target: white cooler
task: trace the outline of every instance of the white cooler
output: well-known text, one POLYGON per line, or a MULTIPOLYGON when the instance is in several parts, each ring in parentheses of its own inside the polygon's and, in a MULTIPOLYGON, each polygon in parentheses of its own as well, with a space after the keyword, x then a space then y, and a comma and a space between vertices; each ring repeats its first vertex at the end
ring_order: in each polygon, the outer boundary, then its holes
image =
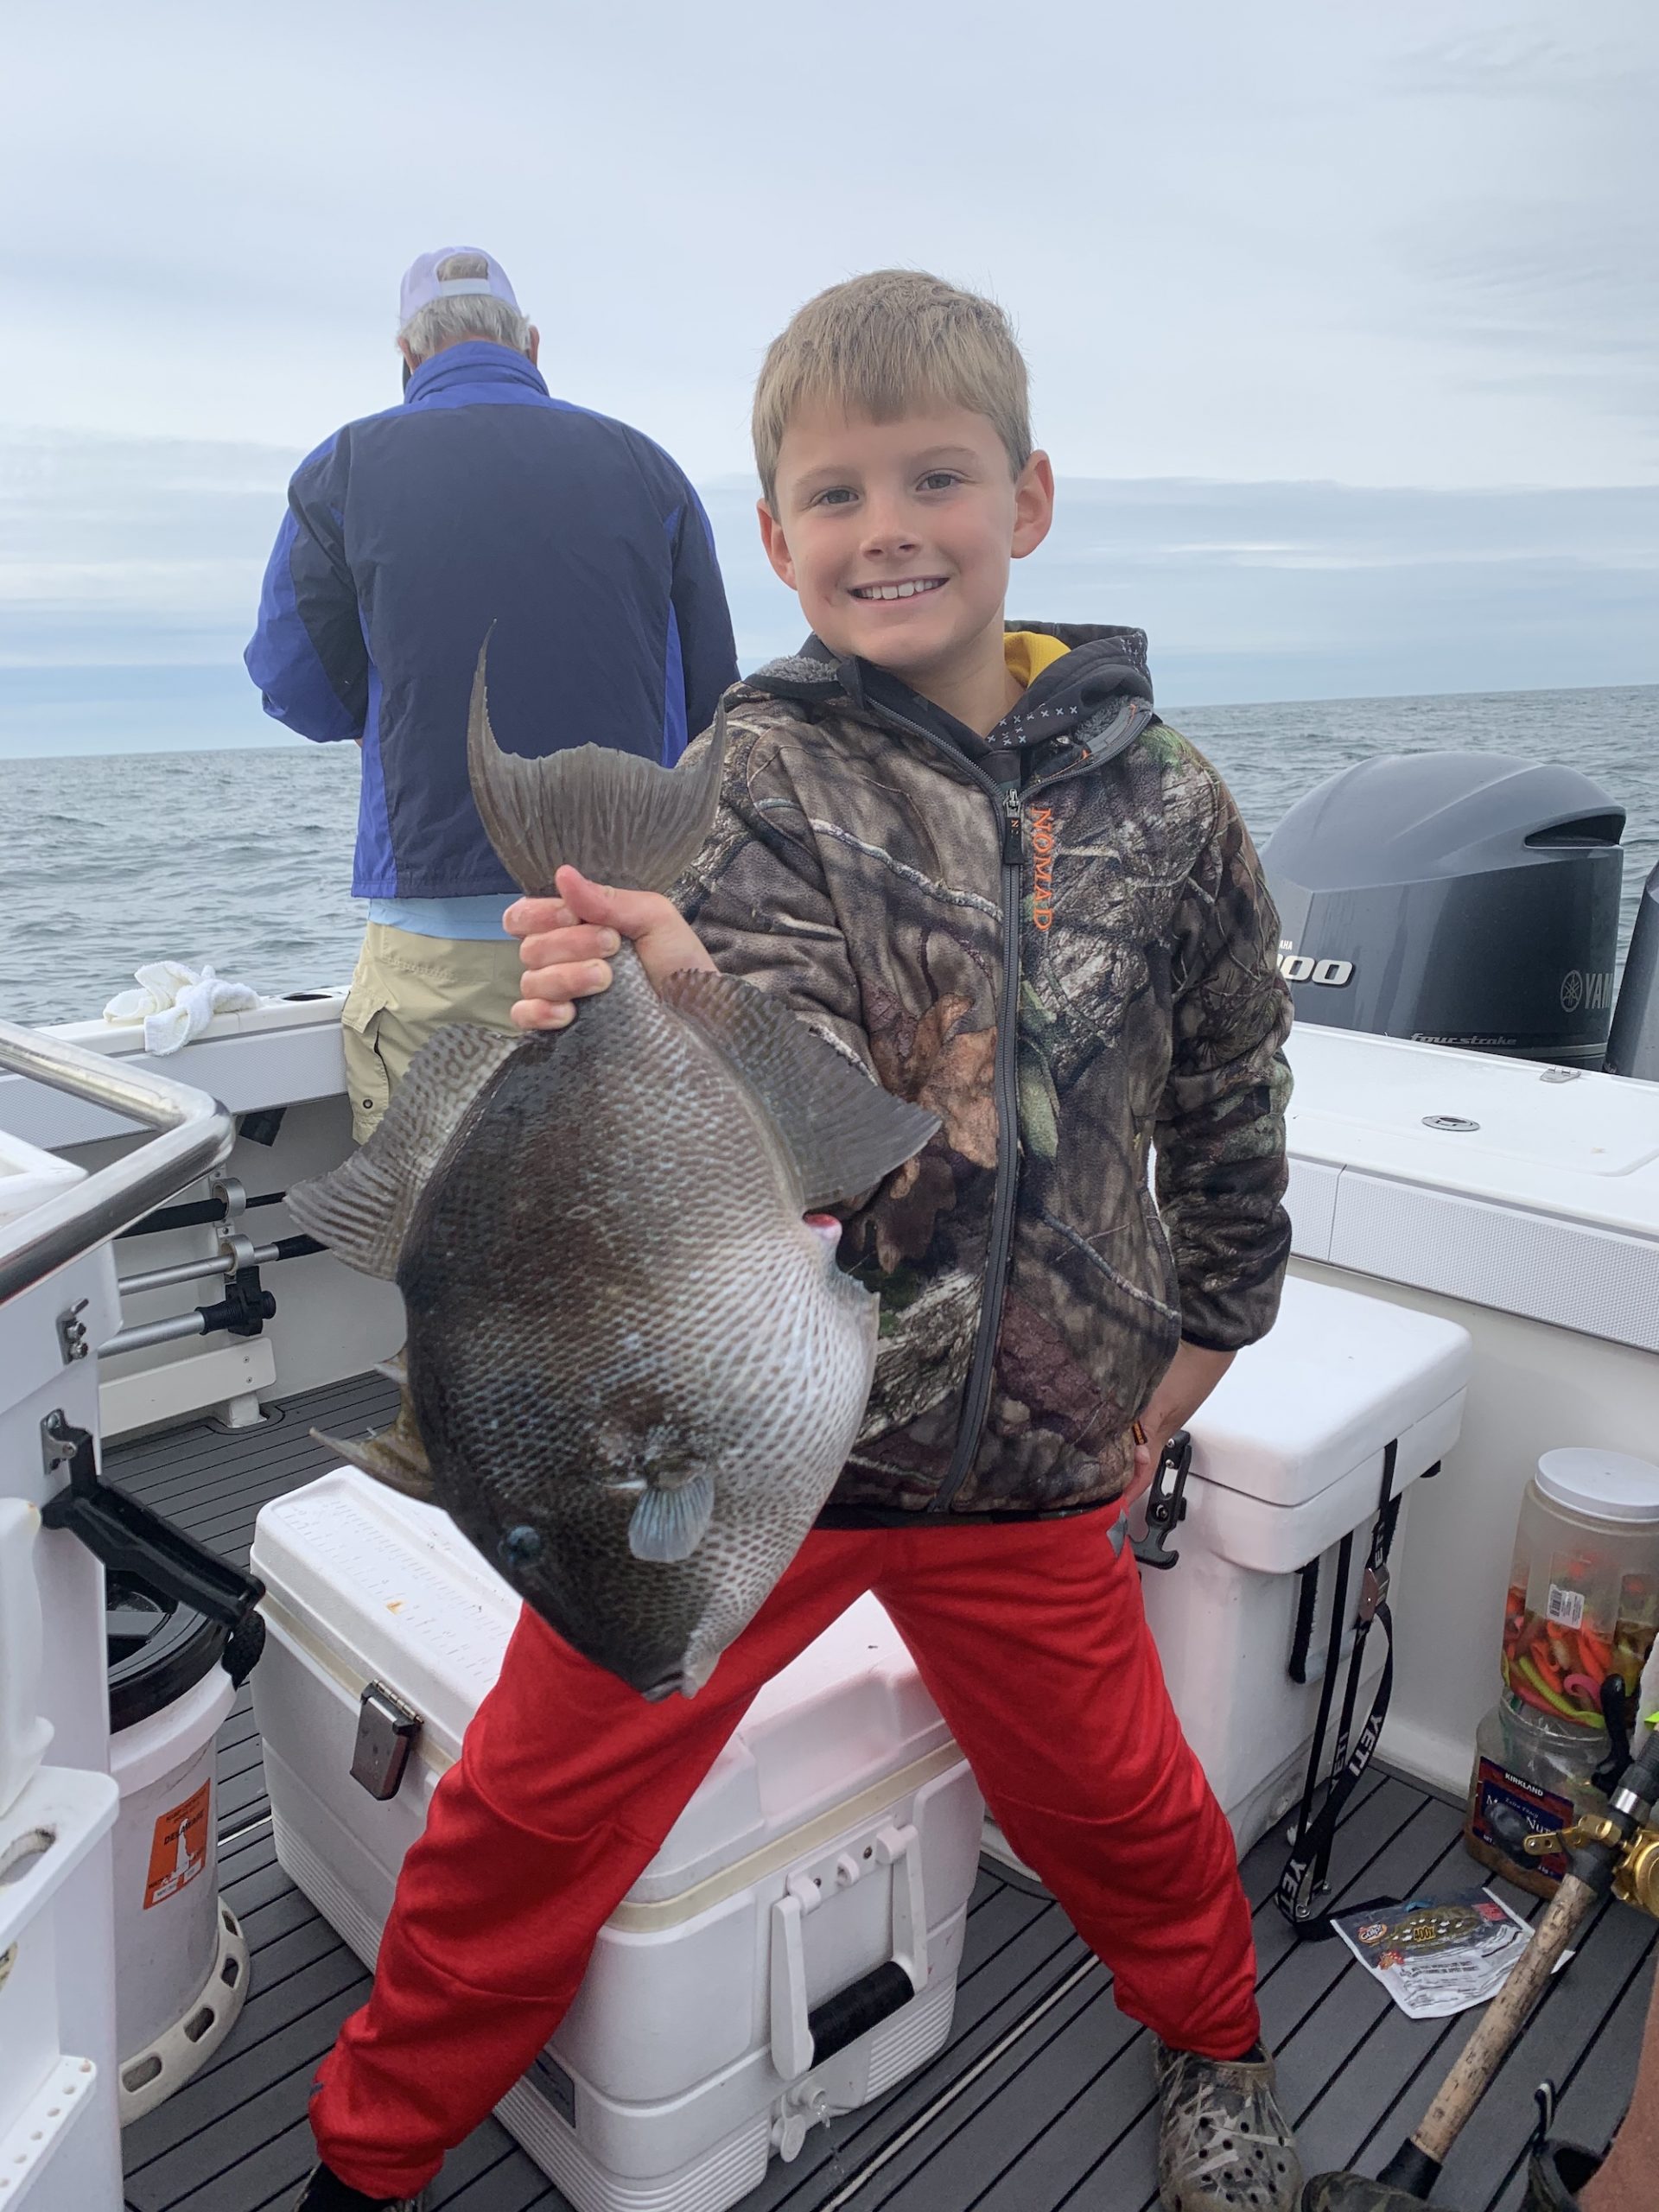
MULTIPOLYGON (((1386 1447, 1396 1446, 1392 1491, 1401 1496, 1448 1452, 1458 1439, 1471 1351, 1467 1332, 1443 1319, 1295 1277, 1287 1280, 1279 1321, 1266 1339, 1243 1351, 1192 1423, 1192 1458, 1185 1519, 1168 1538, 1178 1564, 1141 1574, 1144 1603, 1177 1712, 1243 1851, 1300 1801, 1330 1642, 1335 1560, 1342 1536, 1355 1534, 1348 1592, 1349 1622, 1357 1611, 1370 1534, 1380 1507, 1386 1447)), ((1385 1656, 1380 1630, 1366 1639, 1356 1732, 1385 1656)), ((1390 1558, 1397 1567, 1405 1505, 1390 1558)), ((1332 1711, 1340 1713, 1344 1683, 1338 1678, 1332 1711)))
MULTIPOLYGON (((934 2055, 948 2037, 982 1814, 976 1787, 882 1608, 866 1597, 760 1694, 657 1857, 601 1933, 579 1997, 545 2053, 502 2102, 499 2117, 581 2212, 721 2212, 760 2182, 772 2151, 792 2158, 810 2125, 879 2095, 934 2055)), ((264 1508, 251 1564, 266 1584, 267 1649, 252 1680, 280 1863, 361 1956, 372 1962, 404 1853, 423 1826, 434 1784, 499 1669, 518 1600, 445 1516, 342 1469, 264 1508), (420 1721, 395 1795, 374 1796, 397 1767, 398 1706, 420 1721), (393 1702, 362 1706, 372 1683, 393 1702)))

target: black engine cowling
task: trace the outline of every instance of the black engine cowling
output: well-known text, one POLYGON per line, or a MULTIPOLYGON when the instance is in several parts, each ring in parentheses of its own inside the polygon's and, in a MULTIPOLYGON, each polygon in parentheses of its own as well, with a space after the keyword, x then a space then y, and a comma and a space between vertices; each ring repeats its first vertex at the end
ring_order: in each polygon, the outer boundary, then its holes
POLYGON ((1610 1036, 1605 1065, 1610 1072, 1659 1083, 1659 863, 1649 875, 1638 907, 1610 1036))
POLYGON ((1624 810, 1591 779, 1574 770, 1484 752, 1392 755, 1357 764, 1326 779, 1290 810, 1268 842, 1262 858, 1281 919, 1281 964, 1302 1021, 1580 1066, 1599 1067, 1607 1041, 1618 939, 1624 810))

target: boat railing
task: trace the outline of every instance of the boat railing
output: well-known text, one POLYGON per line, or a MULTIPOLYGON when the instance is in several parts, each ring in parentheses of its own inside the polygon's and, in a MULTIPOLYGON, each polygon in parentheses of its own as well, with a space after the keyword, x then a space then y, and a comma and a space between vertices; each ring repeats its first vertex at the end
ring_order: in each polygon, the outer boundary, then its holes
POLYGON ((235 1135, 232 1115, 204 1090, 0 1020, 0 1068, 107 1109, 156 1134, 70 1188, 0 1227, 0 1302, 12 1297, 129 1226, 227 1157, 235 1135))

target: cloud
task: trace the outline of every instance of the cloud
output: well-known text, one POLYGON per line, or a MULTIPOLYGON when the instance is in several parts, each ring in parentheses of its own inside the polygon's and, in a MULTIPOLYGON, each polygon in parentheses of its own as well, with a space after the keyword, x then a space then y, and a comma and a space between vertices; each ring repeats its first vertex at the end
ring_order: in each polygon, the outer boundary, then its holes
POLYGON ((1572 101, 1592 102, 1601 114, 1609 105, 1644 104, 1659 67, 1651 37, 1651 13, 1646 0, 1601 0, 1593 17, 1587 13, 1573 25, 1573 38, 1561 36, 1562 16, 1552 0, 1530 9, 1509 0, 1484 26, 1446 34, 1411 45, 1399 55, 1389 74, 1397 89, 1446 98, 1537 101, 1552 106, 1572 101))
POLYGON ((230 635, 248 628, 265 558, 281 513, 285 484, 297 455, 283 448, 169 439, 129 439, 0 430, 0 664, 14 666, 74 660, 122 664, 221 658, 230 635))
POLYGON ((1446 0, 1373 10, 1283 0, 1265 14, 1215 0, 1162 10, 1031 0, 1015 26, 995 0, 958 0, 950 22, 874 0, 720 0, 695 11, 629 0, 589 10, 484 1, 403 0, 391 37, 376 11, 303 0, 259 12, 159 0, 143 10, 90 0, 78 11, 12 10, 0 181, 10 243, 0 252, 0 422, 302 447, 397 394, 391 331, 397 272, 422 247, 472 237, 499 253, 543 328, 550 376, 564 395, 640 423, 702 480, 743 466, 746 400, 763 347, 803 296, 862 266, 918 264, 995 291, 1014 312, 1031 356, 1040 434, 1066 474, 1452 484, 1645 482, 1659 480, 1659 440, 1627 364, 1645 340, 1642 222, 1657 198, 1650 0, 1613 0, 1573 16, 1535 0, 1446 0))
POLYGON ((1390 256, 1417 297, 1426 331, 1444 348, 1444 389, 1494 400, 1516 428, 1530 423, 1535 440, 1551 424, 1604 419, 1619 440, 1627 481, 1648 476, 1659 455, 1659 403, 1650 370, 1659 332, 1659 246, 1649 215, 1659 179, 1651 118, 1659 96, 1659 49, 1647 0, 1611 0, 1564 26, 1560 10, 1506 7, 1503 19, 1426 41, 1397 55, 1389 77, 1401 115, 1403 156, 1432 162, 1442 181, 1436 194, 1405 204, 1388 241, 1390 256))
MULTIPOLYGON (((1659 681, 1651 609, 1659 551, 1659 487, 1444 492, 1303 482, 1063 480, 1051 539, 1014 574, 1012 610, 1044 619, 1136 623, 1148 630, 1160 698, 1166 702, 1271 700, 1659 681)), ((250 442, 96 437, 41 431, 0 435, 0 753, 289 741, 260 709, 239 663, 296 450, 250 442)), ((798 606, 763 562, 749 478, 731 474, 704 486, 746 667, 798 645, 798 606)))

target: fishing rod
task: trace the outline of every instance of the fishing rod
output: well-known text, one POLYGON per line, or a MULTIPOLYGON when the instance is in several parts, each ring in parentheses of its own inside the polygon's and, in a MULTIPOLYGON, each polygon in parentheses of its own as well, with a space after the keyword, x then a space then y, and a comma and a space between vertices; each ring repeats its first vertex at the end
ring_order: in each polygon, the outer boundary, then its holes
POLYGON ((1609 1893, 1659 1918, 1659 1828, 1651 1817, 1659 1796, 1659 1728, 1656 1728, 1611 1796, 1606 1812, 1581 1813, 1570 1829, 1527 1838, 1527 1848, 1536 1854, 1566 1849, 1569 1868, 1517 1964, 1469 2037, 1418 2126, 1375 2179, 1349 2171, 1315 2176, 1305 2187, 1301 2212, 1405 2212, 1427 2201, 1458 2136, 1491 2082, 1564 1952, 1592 1912, 1609 1893))

